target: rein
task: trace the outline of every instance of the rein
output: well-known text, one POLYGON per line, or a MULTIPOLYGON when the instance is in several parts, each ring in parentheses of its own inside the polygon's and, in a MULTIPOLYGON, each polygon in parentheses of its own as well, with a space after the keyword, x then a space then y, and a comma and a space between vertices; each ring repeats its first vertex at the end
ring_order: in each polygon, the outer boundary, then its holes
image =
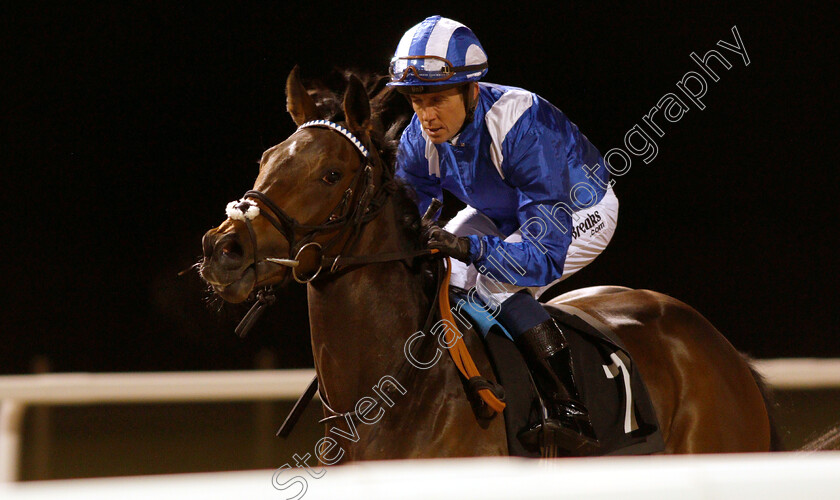
MULTIPOLYGON (((430 331, 434 323, 435 317, 435 305, 439 303, 444 273, 440 267, 443 261, 439 261, 436 275, 437 279, 436 293, 433 299, 423 327, 424 332, 430 331)), ((348 412, 338 412, 331 408, 323 394, 320 394, 320 388, 318 392, 325 409, 330 415, 318 421, 320 423, 328 423, 336 419, 340 419, 348 417, 356 417, 356 411, 352 410, 348 412)), ((394 376, 397 380, 404 379, 403 377, 417 368, 409 362, 406 356, 394 376)), ((285 422, 276 435, 286 437, 295 423, 292 421, 287 430, 287 423, 285 422)), ((420 350, 422 351, 431 339, 435 338, 431 335, 426 335, 421 343, 420 350)), ((393 387, 389 385, 384 390, 389 393, 393 391, 393 387)), ((431 212, 432 216, 437 211, 437 207, 431 212)), ((302 402, 303 398, 298 403, 302 402)))
MULTIPOLYGON (((450 324, 441 335, 457 368, 466 381, 468 389, 477 395, 485 405, 495 412, 500 413, 506 408, 503 386, 481 376, 469 352, 461 334, 457 332, 457 326, 449 308, 448 292, 451 268, 446 259, 438 262, 436 292, 422 330, 424 332, 431 332, 434 323, 436 307, 438 304, 441 317, 450 324)), ((319 423, 327 424, 335 420, 358 418, 356 409, 346 412, 338 412, 330 406, 325 396, 321 393, 316 376, 298 400, 276 434, 279 437, 287 437, 302 414, 305 407, 318 391, 324 409, 329 415, 320 420, 319 423)), ((406 356, 395 374, 396 380, 404 380, 411 373, 420 369, 408 361, 406 356)), ((434 216, 440 206, 439 200, 434 200, 423 218, 434 216)), ((425 335, 419 349, 424 350, 429 342, 439 339, 431 335, 425 335)), ((396 389, 389 385, 382 389, 390 396, 396 389)))

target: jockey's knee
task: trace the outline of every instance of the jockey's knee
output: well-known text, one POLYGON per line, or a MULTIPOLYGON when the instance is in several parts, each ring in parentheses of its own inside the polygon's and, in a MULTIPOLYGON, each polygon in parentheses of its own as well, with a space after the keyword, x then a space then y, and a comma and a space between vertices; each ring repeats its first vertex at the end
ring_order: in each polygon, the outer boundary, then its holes
POLYGON ((483 274, 478 274, 476 281, 476 289, 479 296, 486 303, 492 307, 498 306, 513 295, 521 290, 526 290, 530 292, 528 288, 497 281, 483 274))

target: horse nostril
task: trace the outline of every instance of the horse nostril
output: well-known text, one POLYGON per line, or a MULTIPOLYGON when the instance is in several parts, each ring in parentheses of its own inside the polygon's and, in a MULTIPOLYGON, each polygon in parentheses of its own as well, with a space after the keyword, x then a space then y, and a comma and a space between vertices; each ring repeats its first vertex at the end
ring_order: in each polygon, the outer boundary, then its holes
POLYGON ((236 259, 241 260, 244 254, 244 252, 241 246, 238 242, 231 242, 220 249, 221 253, 224 257, 232 259, 236 259))
POLYGON ((216 257, 221 264, 225 267, 236 268, 240 266, 244 258, 244 250, 242 246, 239 242, 234 233, 225 236, 216 243, 216 257))

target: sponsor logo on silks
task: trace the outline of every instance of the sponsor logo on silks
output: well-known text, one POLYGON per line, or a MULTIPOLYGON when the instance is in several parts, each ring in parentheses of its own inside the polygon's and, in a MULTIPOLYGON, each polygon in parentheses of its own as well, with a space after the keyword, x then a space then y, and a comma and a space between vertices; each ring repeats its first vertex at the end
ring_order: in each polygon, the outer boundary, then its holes
POLYGON ((588 215, 584 221, 574 227, 574 230, 572 236, 574 240, 582 234, 586 234, 588 232, 590 236, 593 236, 605 228, 605 224, 602 220, 602 218, 597 210, 588 215))

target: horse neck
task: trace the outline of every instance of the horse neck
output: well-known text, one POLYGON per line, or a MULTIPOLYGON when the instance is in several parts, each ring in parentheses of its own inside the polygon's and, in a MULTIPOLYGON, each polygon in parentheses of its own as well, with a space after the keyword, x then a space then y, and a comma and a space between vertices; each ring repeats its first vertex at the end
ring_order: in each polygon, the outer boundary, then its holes
MULTIPOLYGON (((389 375, 403 385, 407 395, 397 401, 396 407, 387 409, 387 417, 375 425, 360 425, 351 428, 346 418, 328 424, 329 432, 339 429, 351 434, 358 430, 360 441, 340 441, 348 460, 449 456, 501 455, 507 452, 503 419, 500 415, 490 421, 476 419, 454 364, 450 362, 437 363, 434 369, 410 371, 411 375, 403 376, 399 370, 407 365, 404 351, 405 341, 422 327, 431 306, 424 292, 423 278, 399 261, 361 267, 336 278, 308 285, 308 293, 313 352, 322 395, 336 412, 353 411, 362 398, 384 400, 375 389, 389 375)), ((372 255, 378 253, 411 250, 413 246, 399 237, 398 212, 392 201, 381 216, 366 227, 357 250, 358 254, 372 255)), ((432 359, 429 349, 438 348, 434 342, 416 352, 425 360, 432 359)), ((483 372, 491 373, 488 358, 481 356, 475 360, 483 372)))
MULTIPOLYGON (((405 360, 403 345, 410 335, 420 329, 428 311, 428 298, 424 295, 422 277, 414 273, 400 261, 361 266, 337 277, 310 284, 307 288, 313 352, 316 369, 325 397, 336 411, 349 411, 360 397, 370 394, 372 388, 385 375, 395 376, 405 360)), ((365 225, 353 255, 369 255, 410 250, 413 246, 401 237, 402 231, 398 226, 398 214, 394 202, 388 202, 381 215, 365 225)))

